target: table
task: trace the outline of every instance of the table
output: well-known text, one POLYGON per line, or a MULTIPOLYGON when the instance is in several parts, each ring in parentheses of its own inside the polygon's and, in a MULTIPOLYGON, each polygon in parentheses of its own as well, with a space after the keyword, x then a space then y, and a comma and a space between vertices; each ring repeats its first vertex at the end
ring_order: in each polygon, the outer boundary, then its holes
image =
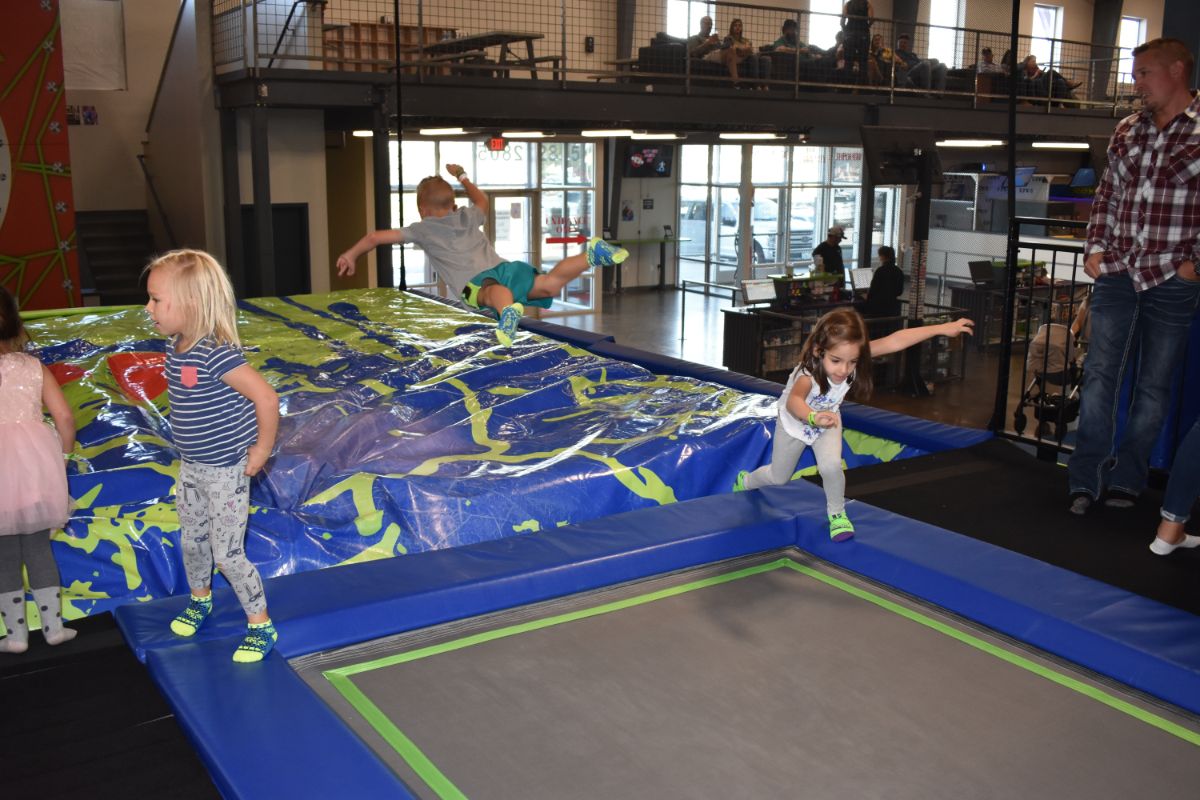
MULTIPOLYGON (((656 267, 659 271, 657 289, 661 291, 665 286, 666 244, 673 242, 689 242, 693 240, 689 237, 664 237, 660 238, 632 239, 612 239, 608 242, 622 246, 639 244, 659 244, 659 262, 656 267)), ((615 276, 615 292, 619 294, 622 290, 621 270, 617 269, 615 276)))
POLYGON ((505 31, 490 31, 482 33, 466 35, 409 48, 408 52, 417 51, 435 61, 452 61, 467 62, 470 58, 479 56, 482 52, 494 47, 500 47, 499 61, 490 66, 507 72, 514 67, 529 69, 532 79, 538 79, 537 64, 542 63, 551 63, 554 74, 554 80, 558 79, 561 56, 534 56, 534 41, 546 37, 540 33, 505 31), (515 53, 511 46, 522 42, 526 45, 524 56, 515 53))

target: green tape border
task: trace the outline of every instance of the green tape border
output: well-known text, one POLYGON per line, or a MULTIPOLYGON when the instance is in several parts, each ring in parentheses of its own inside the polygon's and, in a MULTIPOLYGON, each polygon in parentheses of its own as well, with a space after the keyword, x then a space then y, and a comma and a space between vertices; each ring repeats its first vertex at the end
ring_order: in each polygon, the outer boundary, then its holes
POLYGON ((425 658, 562 624, 602 615, 783 568, 788 568, 909 620, 1100 703, 1200 748, 1200 734, 1112 695, 1103 690, 1012 652, 864 589, 787 558, 781 558, 766 563, 593 607, 514 625, 326 671, 321 673, 339 693, 439 797, 445 800, 466 800, 466 796, 352 681, 354 675, 425 658))

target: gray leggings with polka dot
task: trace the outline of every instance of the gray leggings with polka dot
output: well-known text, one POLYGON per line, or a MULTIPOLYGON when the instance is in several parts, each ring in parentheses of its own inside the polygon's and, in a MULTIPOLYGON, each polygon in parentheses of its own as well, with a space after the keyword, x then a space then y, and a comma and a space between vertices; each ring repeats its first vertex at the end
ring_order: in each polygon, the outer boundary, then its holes
POLYGON ((52 554, 48 529, 32 533, 11 535, 0 535, 0 593, 18 592, 23 588, 21 568, 23 564, 27 571, 31 588, 59 587, 59 573, 52 554))
POLYGON ((194 590, 207 588, 211 585, 213 562, 231 585, 247 616, 266 610, 266 602, 260 575, 243 551, 248 518, 250 478, 244 475, 245 463, 230 467, 206 465, 182 461, 177 484, 177 506, 181 529, 181 546, 189 587, 194 590))

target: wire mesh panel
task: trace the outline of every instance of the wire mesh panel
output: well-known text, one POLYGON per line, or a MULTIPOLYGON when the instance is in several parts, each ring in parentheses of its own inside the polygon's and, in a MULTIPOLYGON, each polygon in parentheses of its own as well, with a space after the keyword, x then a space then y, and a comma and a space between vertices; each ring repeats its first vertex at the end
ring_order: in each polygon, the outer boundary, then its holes
POLYGON ((213 0, 213 56, 218 74, 244 68, 317 69, 351 72, 390 72, 414 79, 599 81, 635 85, 648 92, 659 86, 684 86, 688 92, 732 88, 797 92, 832 89, 893 98, 909 95, 947 95, 979 103, 1002 102, 1015 82, 1022 104, 1047 110, 1108 106, 1118 116, 1131 106, 1130 85, 1120 72, 1128 56, 1115 45, 1047 35, 1023 22, 1015 53, 1010 46, 1011 5, 1005 2, 962 4, 956 0, 932 0, 923 4, 919 23, 845 16, 843 0, 811 0, 806 7, 699 0, 409 0, 213 0))

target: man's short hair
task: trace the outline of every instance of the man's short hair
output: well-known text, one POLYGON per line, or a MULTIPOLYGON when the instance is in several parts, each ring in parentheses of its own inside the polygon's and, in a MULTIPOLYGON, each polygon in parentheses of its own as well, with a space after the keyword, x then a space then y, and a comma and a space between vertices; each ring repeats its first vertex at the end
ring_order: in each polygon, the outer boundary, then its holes
POLYGON ((792 29, 798 29, 798 24, 796 20, 792 18, 788 18, 783 22, 782 26, 782 30, 785 32, 792 29))
POLYGON ((897 41, 911 41, 910 34, 902 33, 897 37, 897 41))
POLYGON ((990 47, 983 47, 981 51, 982 54, 991 55, 992 55, 993 51, 990 47))
POLYGON ((891 246, 883 245, 878 248, 878 254, 881 258, 885 258, 890 260, 895 258, 895 251, 891 246))
POLYGON ((439 176, 430 176, 421 180, 417 187, 416 196, 418 207, 423 206, 438 209, 454 206, 455 198, 453 189, 449 183, 439 176))
POLYGON ((1183 63, 1185 80, 1190 83, 1191 77, 1194 71, 1194 58, 1186 43, 1178 39, 1166 37, 1161 37, 1146 42, 1134 48, 1132 52, 1133 57, 1148 53, 1154 54, 1165 64, 1169 64, 1179 61, 1183 63))

